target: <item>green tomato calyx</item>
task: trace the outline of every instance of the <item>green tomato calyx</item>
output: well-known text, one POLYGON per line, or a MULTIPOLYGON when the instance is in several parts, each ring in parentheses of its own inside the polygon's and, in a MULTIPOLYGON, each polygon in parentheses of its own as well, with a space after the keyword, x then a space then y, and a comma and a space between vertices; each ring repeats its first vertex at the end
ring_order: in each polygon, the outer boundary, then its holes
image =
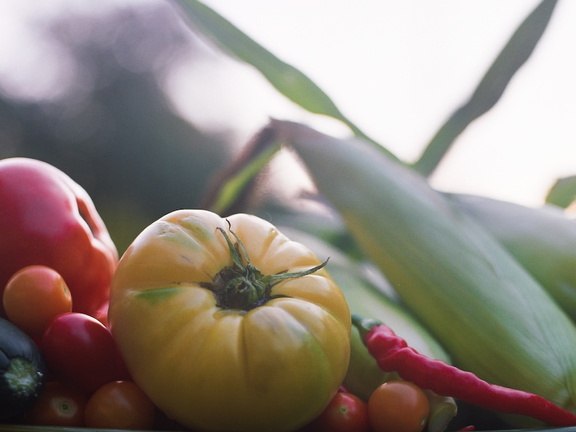
POLYGON ((217 299, 217 305, 224 309, 238 309, 246 311, 259 307, 275 297, 271 293, 273 286, 283 280, 301 277, 314 273, 327 265, 328 259, 319 265, 300 272, 290 272, 285 271, 272 275, 265 275, 251 263, 246 248, 234 231, 229 226, 229 230, 237 242, 233 243, 226 231, 221 228, 217 228, 223 235, 227 243, 233 264, 225 267, 216 274, 211 283, 202 284, 213 292, 217 299))

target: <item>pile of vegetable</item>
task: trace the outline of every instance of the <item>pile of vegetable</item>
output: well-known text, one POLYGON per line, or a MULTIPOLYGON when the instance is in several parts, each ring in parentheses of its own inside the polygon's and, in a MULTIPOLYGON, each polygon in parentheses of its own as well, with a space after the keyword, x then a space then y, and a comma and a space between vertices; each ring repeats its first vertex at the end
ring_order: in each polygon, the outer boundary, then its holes
POLYGON ((40 425, 149 428, 153 426, 156 408, 145 393, 132 381, 107 324, 107 313, 111 281, 118 262, 117 251, 102 220, 85 190, 64 173, 53 166, 40 161, 26 158, 8 158, 0 161, 0 273, 0 291, 2 298, 0 325, 0 417, 2 421, 40 425))
MULTIPOLYGON (((360 132, 311 81, 274 57, 201 3, 184 0, 176 2, 200 30, 267 74, 272 83, 307 109, 334 116, 349 125, 356 136, 348 139, 334 138, 297 123, 272 119, 247 145, 244 153, 216 180, 203 209, 176 209, 147 226, 120 256, 87 192, 62 171, 37 159, 15 158, 0 160, 0 423, 0 430, 34 430, 35 426, 245 432, 440 432, 481 428, 473 414, 494 417, 505 428, 576 426, 576 222, 560 205, 531 208, 484 198, 439 192, 426 179, 438 160, 438 146, 450 147, 444 130, 430 146, 429 156, 410 167, 360 132), (265 178, 255 181, 276 154, 286 148, 299 158, 317 187, 317 198, 328 211, 327 217, 287 208, 253 207, 244 200, 265 178), (300 100, 293 87, 310 91, 300 100)), ((525 42, 526 28, 543 30, 556 2, 544 0, 510 41, 526 57, 538 38, 525 42)), ((469 110, 460 110, 456 118, 469 123, 490 106, 479 107, 473 96, 469 110)), ((503 85, 489 73, 478 88, 503 85)))
POLYGON ((344 294, 326 270, 327 261, 320 261, 309 248, 284 236, 276 227, 255 215, 237 214, 224 218, 205 210, 179 210, 167 215, 143 230, 117 263, 117 253, 99 216, 83 189, 55 167, 33 159, 13 158, 0 161, 0 201, 4 210, 1 224, 12 228, 2 232, 3 262, 13 262, 13 272, 3 284, 0 342, 3 358, 1 382, 2 422, 26 425, 132 429, 167 428, 174 425, 198 430, 296 430, 303 427, 329 431, 337 427, 360 432, 375 424, 374 431, 390 431, 390 414, 408 425, 397 430, 421 430, 427 422, 430 409, 427 393, 410 382, 395 380, 375 389, 366 401, 343 387, 351 356, 351 313, 344 294), (73 278, 63 277, 73 261, 89 275, 98 269, 97 280, 109 281, 96 291, 90 281, 78 285, 73 278), (50 225, 39 224, 31 215, 41 214, 50 225), (106 258, 107 266, 100 266, 94 256, 106 258), (404 404, 396 395, 409 397, 404 404), (92 309, 78 309, 93 304, 92 309))
MULTIPOLYGON (((536 281, 541 272, 535 267, 535 278, 509 255, 508 250, 469 216, 474 199, 442 195, 432 190, 422 178, 360 141, 340 141, 297 124, 273 121, 254 147, 288 142, 310 166, 325 165, 324 153, 329 147, 336 171, 318 169, 317 184, 338 204, 349 228, 404 301, 403 305, 367 276, 362 266, 319 238, 289 226, 281 230, 258 216, 240 213, 223 218, 208 210, 177 210, 156 221, 139 234, 118 262, 114 247, 88 195, 64 173, 43 162, 22 158, 0 160, 0 200, 3 205, 2 222, 10 221, 12 229, 3 231, 3 259, 17 264, 3 286, 0 337, 2 353, 2 421, 33 425, 101 427, 134 429, 177 428, 222 431, 420 431, 444 432, 457 415, 457 400, 504 414, 512 425, 576 426, 576 415, 570 412, 572 397, 564 379, 573 369, 573 350, 565 349, 567 341, 576 340, 576 328, 569 317, 536 281), (68 284, 57 258, 67 255, 66 266, 74 259, 90 273, 94 255, 108 258, 99 279, 111 283, 92 297, 90 313, 78 311, 75 301, 93 295, 92 284, 68 284), (362 166, 366 182, 383 185, 385 191, 359 194, 330 172, 356 174, 362 166), (51 225, 39 225, 29 215, 40 212, 51 225), (431 225, 422 227, 423 214, 431 225), (542 373, 529 375, 535 367, 542 373)), ((575 221, 552 214, 556 230, 564 222, 567 236, 575 221)), ((547 212, 525 209, 540 224, 547 212)))

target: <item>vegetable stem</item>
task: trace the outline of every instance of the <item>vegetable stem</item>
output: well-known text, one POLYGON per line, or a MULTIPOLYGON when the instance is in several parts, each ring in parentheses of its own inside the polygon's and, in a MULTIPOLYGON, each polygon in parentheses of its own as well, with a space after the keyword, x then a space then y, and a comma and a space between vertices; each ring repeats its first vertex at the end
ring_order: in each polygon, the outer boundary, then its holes
POLYGON ((243 243, 229 225, 229 230, 237 243, 233 243, 229 236, 223 228, 217 228, 223 235, 227 243, 233 264, 225 267, 217 273, 212 282, 203 284, 204 287, 213 291, 218 301, 218 306, 227 309, 238 309, 248 311, 264 304, 276 296, 271 294, 272 287, 283 280, 302 277, 316 272, 321 269, 327 264, 328 260, 312 268, 299 272, 289 272, 284 271, 273 275, 265 275, 251 263, 248 253, 243 243))

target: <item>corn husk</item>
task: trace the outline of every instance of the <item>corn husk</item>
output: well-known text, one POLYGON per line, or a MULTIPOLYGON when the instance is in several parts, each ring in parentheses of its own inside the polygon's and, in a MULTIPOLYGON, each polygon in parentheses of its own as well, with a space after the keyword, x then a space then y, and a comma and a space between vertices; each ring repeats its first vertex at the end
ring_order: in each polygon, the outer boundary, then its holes
POLYGON ((510 202, 474 195, 450 194, 449 198, 470 215, 503 245, 510 253, 549 293, 574 321, 576 318, 576 219, 563 209, 550 205, 543 205, 539 207, 530 207, 510 202))
POLYGON ((538 394, 569 410, 575 410, 576 392, 576 329, 572 322, 534 278, 488 233, 441 194, 434 190, 425 179, 405 166, 392 160, 372 146, 356 139, 343 140, 324 135, 300 124, 272 121, 279 140, 292 148, 304 163, 320 192, 341 214, 348 228, 369 257, 380 269, 409 308, 448 351, 456 365, 470 371, 489 382, 538 394))

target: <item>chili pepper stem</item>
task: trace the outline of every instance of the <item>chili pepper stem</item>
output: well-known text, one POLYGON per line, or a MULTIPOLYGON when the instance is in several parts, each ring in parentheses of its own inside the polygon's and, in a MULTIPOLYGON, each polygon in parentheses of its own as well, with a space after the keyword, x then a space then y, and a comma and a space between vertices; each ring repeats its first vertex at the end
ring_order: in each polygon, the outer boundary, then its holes
POLYGON ((365 335, 369 333, 373 327, 382 324, 382 322, 378 320, 370 318, 366 318, 361 316, 357 314, 352 314, 351 317, 352 323, 358 330, 363 340, 365 335))

